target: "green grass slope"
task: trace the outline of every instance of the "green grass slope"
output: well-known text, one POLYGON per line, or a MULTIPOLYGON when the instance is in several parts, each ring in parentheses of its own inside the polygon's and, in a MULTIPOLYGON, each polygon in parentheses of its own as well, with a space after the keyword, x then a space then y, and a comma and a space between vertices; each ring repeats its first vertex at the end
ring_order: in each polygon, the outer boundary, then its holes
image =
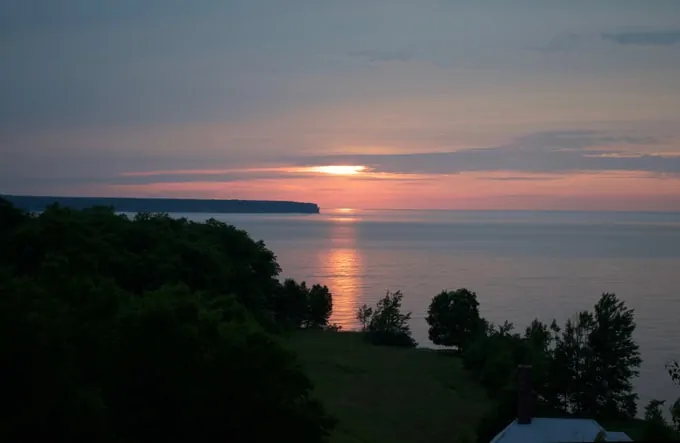
POLYGON ((363 341, 359 334, 347 332, 299 331, 287 340, 291 348, 297 352, 305 370, 315 384, 315 392, 329 410, 339 421, 331 439, 331 443, 357 443, 444 442, 473 441, 475 426, 490 404, 479 386, 471 380, 456 358, 432 350, 394 348, 373 346, 363 341))

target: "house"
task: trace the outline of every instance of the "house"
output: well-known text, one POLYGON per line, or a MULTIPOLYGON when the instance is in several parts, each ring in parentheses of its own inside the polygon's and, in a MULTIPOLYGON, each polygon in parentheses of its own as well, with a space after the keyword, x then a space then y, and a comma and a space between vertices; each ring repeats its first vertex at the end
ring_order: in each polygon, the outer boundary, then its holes
POLYGON ((518 393, 517 416, 510 424, 492 439, 490 443, 555 443, 578 442, 595 442, 599 435, 604 436, 604 441, 611 442, 626 442, 633 441, 628 435, 622 432, 608 432, 594 420, 588 419, 564 418, 540 418, 532 416, 533 397, 531 382, 531 365, 519 365, 518 370, 518 393))

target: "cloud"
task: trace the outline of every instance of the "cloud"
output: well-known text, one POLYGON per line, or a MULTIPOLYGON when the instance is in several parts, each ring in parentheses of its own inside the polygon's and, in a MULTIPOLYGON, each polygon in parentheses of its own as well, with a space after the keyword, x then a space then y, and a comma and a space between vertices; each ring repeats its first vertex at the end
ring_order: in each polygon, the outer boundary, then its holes
POLYGON ((654 31, 621 32, 611 33, 606 33, 602 34, 602 39, 624 46, 672 46, 680 43, 680 30, 658 30, 654 31))
POLYGON ((500 181, 544 181, 555 180, 559 177, 555 175, 548 176, 534 175, 526 175, 524 176, 492 176, 484 177, 483 180, 500 181))
MULTIPOLYGON (((604 46, 600 32, 619 29, 639 16, 643 5, 602 12, 605 7, 587 4, 571 8, 567 17, 554 7, 531 5, 455 5, 450 2, 415 3, 404 0, 385 0, 381 2, 317 2, 294 0, 295 7, 284 7, 279 0, 247 1, 183 0, 119 0, 104 9, 84 0, 65 0, 58 5, 42 0, 38 15, 34 1, 7 0, 0 22, 3 61, 13 68, 0 72, 0 130, 23 128, 29 133, 47 128, 132 127, 218 122, 238 124, 245 121, 272 120, 295 111, 347 103, 367 107, 376 102, 398 99, 415 100, 425 96, 452 97, 462 101, 494 91, 496 102, 517 100, 509 95, 524 95, 519 85, 524 85, 540 98, 540 89, 566 94, 575 76, 564 74, 563 65, 534 59, 526 50, 528 42, 548 42, 546 51, 569 51, 590 45, 593 38, 604 46), (575 22, 587 22, 595 33, 581 34, 582 27, 568 32, 575 22)), ((632 79, 624 70, 647 66, 653 71, 674 60, 639 60, 627 54, 611 54, 596 58, 575 58, 568 71, 597 80, 605 69, 632 79)), ((673 14, 657 9, 643 24, 660 28, 673 14)), ((622 94, 625 98, 658 84, 651 75, 639 81, 640 87, 622 94)), ((575 108, 593 110, 589 103, 576 102, 575 108)))
MULTIPOLYGON (((291 166, 285 167, 228 169, 188 169, 166 170, 149 170, 124 172, 106 179, 88 180, 86 181, 114 184, 144 184, 162 181, 181 182, 190 182, 194 181, 213 182, 251 181, 277 179, 284 180, 317 177, 333 178, 335 175, 312 170, 314 166, 299 167, 291 166)), ((430 180, 433 176, 413 174, 397 174, 381 172, 374 172, 368 169, 365 171, 351 177, 355 180, 368 181, 383 181, 387 180, 414 181, 430 180)), ((57 181, 71 184, 81 182, 70 179, 61 179, 57 181)))
POLYGON ((464 172, 503 171, 556 174, 589 171, 640 171, 671 174, 680 174, 680 156, 674 155, 632 153, 628 151, 625 155, 609 155, 621 153, 621 148, 631 149, 637 146, 662 143, 661 139, 645 136, 623 135, 619 136, 591 131, 561 131, 529 134, 518 138, 509 144, 493 147, 441 152, 398 154, 346 155, 324 156, 298 159, 305 164, 359 164, 368 166, 376 171, 397 174, 454 174, 464 172))
POLYGON ((253 168, 251 169, 216 169, 156 170, 133 171, 116 174, 69 176, 36 176, 29 178, 20 178, 7 176, 0 177, 0 189, 18 189, 24 192, 34 192, 33 189, 69 186, 140 186, 166 182, 190 184, 196 182, 215 183, 256 182, 270 180, 285 180, 305 178, 309 178, 310 174, 277 168, 253 168))
POLYGON ((578 33, 570 32, 554 36, 549 40, 547 44, 533 48, 538 51, 547 53, 556 52, 569 52, 586 49, 599 48, 601 49, 606 48, 606 43, 611 43, 623 46, 672 46, 680 43, 680 30, 641 30, 639 31, 623 31, 592 33, 578 33))

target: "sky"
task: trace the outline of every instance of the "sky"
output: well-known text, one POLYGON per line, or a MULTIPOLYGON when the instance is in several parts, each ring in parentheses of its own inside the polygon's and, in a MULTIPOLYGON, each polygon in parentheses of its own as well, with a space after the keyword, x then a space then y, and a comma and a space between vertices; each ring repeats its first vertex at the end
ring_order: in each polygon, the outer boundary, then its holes
POLYGON ((114 0, 0 0, 0 194, 268 199, 316 202, 323 208, 502 209, 680 211, 680 1, 426 0, 114 0))

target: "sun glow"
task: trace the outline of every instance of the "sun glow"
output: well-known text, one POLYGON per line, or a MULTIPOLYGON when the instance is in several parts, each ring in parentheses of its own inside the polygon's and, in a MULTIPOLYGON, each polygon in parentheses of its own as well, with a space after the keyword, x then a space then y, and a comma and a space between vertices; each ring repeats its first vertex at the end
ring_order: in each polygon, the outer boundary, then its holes
POLYGON ((317 166, 306 168, 304 169, 309 172, 314 172, 335 175, 354 175, 358 174, 367 170, 366 166, 354 165, 329 165, 325 166, 317 166))

